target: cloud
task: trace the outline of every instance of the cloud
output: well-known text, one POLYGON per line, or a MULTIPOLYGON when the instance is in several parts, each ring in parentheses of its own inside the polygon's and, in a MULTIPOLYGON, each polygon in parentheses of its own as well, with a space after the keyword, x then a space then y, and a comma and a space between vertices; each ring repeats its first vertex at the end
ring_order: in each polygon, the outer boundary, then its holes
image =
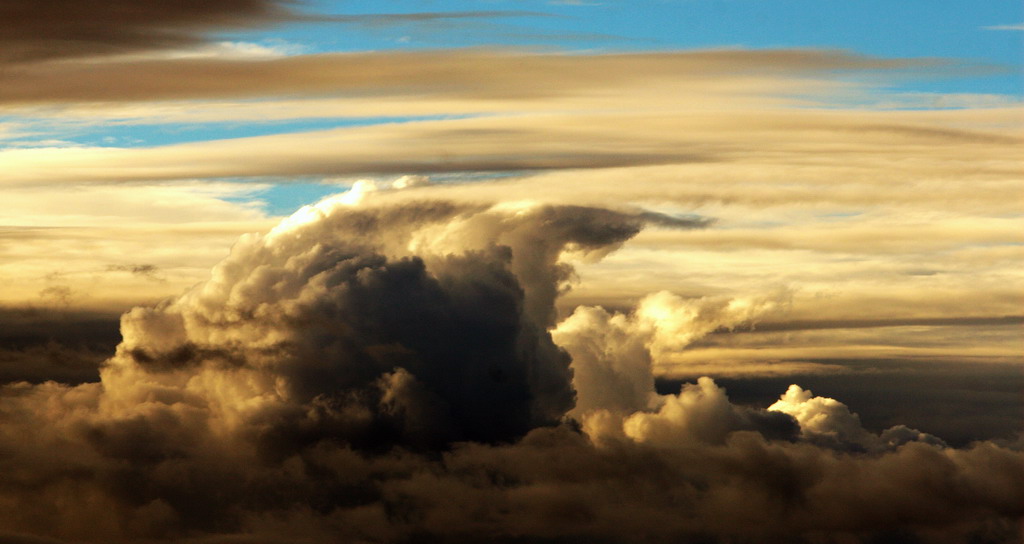
POLYGON ((1024 324, 1024 316, 1000 316, 998 317, 972 317, 958 318, 954 317, 942 318, 923 318, 903 320, 882 318, 870 320, 827 321, 787 322, 777 322, 759 323, 757 328, 759 332, 797 330, 814 330, 836 328, 864 328, 887 327, 915 326, 998 325, 1009 325, 1024 324))
POLYGON ((553 300, 568 270, 556 260, 565 248, 601 249, 634 235, 643 223, 637 218, 608 211, 581 207, 491 209, 427 202, 387 208, 351 207, 372 198, 372 192, 356 200, 350 192, 301 211, 262 238, 247 238, 235 246, 231 256, 215 268, 211 281, 159 309, 136 309, 122 317, 123 344, 103 379, 131 379, 140 371, 157 375, 201 372, 225 368, 254 382, 274 378, 274 402, 323 402, 327 420, 309 425, 355 425, 346 414, 381 414, 374 405, 388 406, 384 412, 417 418, 407 430, 385 428, 399 423, 360 418, 351 440, 358 443, 360 433, 397 433, 396 443, 414 442, 407 433, 443 443, 458 439, 493 441, 512 439, 541 424, 554 422, 573 404, 567 357, 551 341, 545 329, 553 324, 553 300), (349 391, 350 397, 332 398, 333 391, 349 391))
POLYGON ((902 425, 888 429, 882 432, 880 437, 871 434, 862 427, 859 416, 851 412, 846 405, 831 398, 813 396, 811 392, 796 385, 791 385, 778 401, 768 407, 769 411, 781 412, 793 416, 799 424, 802 433, 812 441, 833 447, 873 449, 885 446, 899 446, 910 441, 922 441, 942 446, 946 445, 941 439, 902 425))
POLYGON ((390 26, 432 31, 536 13, 491 11, 324 16, 301 14, 291 2, 92 2, 6 3, 0 40, 4 204, 0 223, 0 453, 0 542, 1020 542, 1024 499, 1024 458, 1019 430, 1019 104, 1000 96, 878 93, 863 81, 1005 70, 940 60, 884 59, 820 50, 729 50, 612 54, 576 54, 481 50, 380 52, 310 55, 282 43, 223 42, 218 32, 279 23, 340 23, 347 32, 390 26), (323 128, 328 117, 391 117, 404 122, 145 148, 91 147, 97 125, 164 132, 171 124, 258 120, 296 120, 323 128), (299 175, 353 188, 270 227, 258 190, 299 175), (142 303, 119 319, 74 313, 73 308, 121 308, 142 303), (872 111, 920 104, 979 108, 960 111, 872 111))
POLYGON ((665 361, 658 372, 695 378, 694 364, 717 376, 784 371, 777 363, 852 357, 877 360, 1020 361, 1016 332, 1006 324, 971 321, 1017 315, 1019 246, 1015 112, 1007 110, 920 112, 799 111, 784 112, 685 113, 650 115, 547 115, 430 121, 145 149, 4 150, 6 183, 7 216, 19 229, 0 231, 3 271, 13 280, 0 288, 9 305, 50 286, 41 280, 56 269, 68 272, 62 281, 91 307, 122 308, 177 293, 201 279, 237 234, 266 228, 267 222, 243 185, 204 181, 211 191, 203 193, 197 181, 134 185, 148 177, 321 174, 339 184, 352 184, 366 170, 396 170, 372 180, 382 188, 401 172, 443 172, 434 184, 387 193, 397 201, 436 198, 467 204, 508 199, 593 206, 616 201, 686 219, 691 214, 717 218, 711 229, 675 230, 653 225, 600 263, 577 262, 578 284, 557 305, 564 316, 581 304, 626 309, 651 292, 670 290, 684 296, 722 295, 729 298, 796 285, 787 320, 850 323, 850 327, 714 337, 665 361), (103 272, 112 264, 123 264, 124 256, 161 266, 167 285, 103 272), (483 182, 479 173, 452 175, 453 169, 552 168, 483 182), (904 326, 866 327, 862 324, 877 319, 878 307, 904 326), (187 234, 181 248, 152 241, 187 234), (76 179, 90 181, 71 190, 52 190, 76 179), (167 224, 187 219, 190 225, 164 233, 167 224))
POLYGON ((785 293, 769 297, 750 297, 734 299, 710 298, 688 300, 665 291, 643 297, 631 314, 610 313, 602 308, 580 306, 551 332, 556 343, 566 349, 573 358, 574 383, 577 396, 574 414, 583 417, 595 410, 629 413, 657 406, 662 400, 654 393, 654 368, 668 352, 680 350, 715 330, 725 327, 749 326, 785 303, 785 293))
POLYGON ((721 90, 744 84, 747 97, 751 80, 763 81, 762 90, 784 89, 804 95, 840 73, 898 72, 907 69, 955 70, 953 61, 872 58, 841 51, 787 49, 771 50, 709 50, 579 55, 560 53, 539 54, 512 50, 466 49, 340 53, 289 56, 262 60, 219 58, 110 58, 103 62, 45 63, 14 66, 7 72, 0 94, 0 104, 17 105, 217 99, 331 95, 352 100, 369 95, 385 104, 399 104, 413 96, 417 103, 449 102, 449 109, 463 104, 462 110, 500 105, 505 100, 529 102, 571 96, 593 96, 595 90, 616 88, 639 91, 652 86, 654 90, 686 91, 686 84, 721 90))
POLYGON ((766 407, 776 402, 791 384, 799 384, 804 391, 813 390, 818 396, 838 399, 859 417, 863 427, 876 436, 893 427, 906 426, 938 436, 951 445, 962 447, 981 440, 1012 441, 1021 430, 1020 412, 1024 407, 1019 391, 1024 385, 1022 365, 979 361, 899 360, 856 358, 819 359, 805 363, 805 367, 786 368, 784 362, 782 372, 757 374, 758 360, 740 360, 730 365, 711 359, 713 355, 705 354, 685 366, 686 372, 675 378, 659 373, 656 378, 657 390, 664 394, 678 392, 682 386, 704 375, 714 375, 716 383, 728 390, 731 401, 740 405, 766 407), (701 365, 710 358, 713 362, 701 365))
POLYGON ((96 381, 101 363, 112 355, 121 338, 118 332, 118 320, 116 315, 41 307, 38 303, 34 306, 16 307, 0 307, 0 383, 23 381, 41 383, 50 380, 73 384, 96 381))
POLYGON ((331 22, 352 23, 371 26, 380 25, 387 25, 414 22, 427 22, 454 19, 483 19, 509 17, 551 17, 555 15, 532 11, 495 11, 457 11, 435 12, 389 13, 349 15, 324 15, 323 19, 331 22))
POLYGON ((5 212, 0 233, 0 272, 6 279, 0 287, 0 304, 11 306, 35 305, 34 295, 54 285, 54 272, 60 272, 58 281, 75 295, 76 308, 120 313, 136 304, 150 303, 183 290, 207 277, 211 265, 221 259, 233 240, 245 232, 269 229, 273 223, 253 201, 261 186, 220 183, 203 184, 191 182, 135 186, 128 192, 106 184, 54 192, 37 186, 5 192, 5 212))
MULTIPOLYGON (((637 112, 501 116, 399 123, 140 148, 4 149, 0 155, 8 167, 0 178, 0 183, 10 186, 49 183, 174 180, 202 178, 297 176, 354 176, 538 170, 594 169, 667 165, 715 165, 754 170, 762 166, 797 173, 812 184, 781 192, 762 186, 749 193, 736 178, 707 197, 708 190, 677 182, 669 185, 641 183, 636 198, 685 198, 690 192, 695 200, 730 198, 737 192, 747 195, 734 198, 784 204, 795 200, 877 202, 875 195, 857 191, 821 192, 821 179, 792 161, 813 153, 823 170, 850 168, 845 160, 860 160, 857 184, 884 185, 897 194, 896 203, 909 201, 908 192, 865 176, 865 169, 892 170, 893 153, 913 158, 920 167, 898 175, 912 179, 945 163, 952 171, 967 172, 969 157, 986 159, 981 173, 973 161, 969 170, 1001 192, 1008 191, 1009 151, 1020 145, 1017 130, 988 127, 985 131, 913 129, 917 122, 942 125, 979 116, 979 123, 998 112, 959 112, 937 122, 932 113, 906 112, 886 130, 866 123, 878 114, 826 111, 705 114, 637 112), (903 149, 880 155, 879 149, 890 149, 894 137, 909 144, 903 149)), ((601 185, 601 196, 623 192, 622 184, 601 185)), ((973 200, 992 198, 973 191, 973 200)))
POLYGON ((687 299, 664 293, 653 295, 629 315, 587 307, 556 328, 555 301, 571 276, 569 255, 604 257, 643 228, 648 212, 519 202, 473 204, 434 199, 396 200, 381 190, 363 192, 361 198, 333 197, 302 210, 266 234, 246 234, 203 283, 156 306, 136 308, 121 317, 123 341, 101 370, 101 382, 75 385, 13 383, 0 388, 0 503, 0 521, 12 541, 275 541, 543 541, 670 542, 815 538, 815 534, 862 540, 901 531, 936 543, 957 542, 983 533, 996 542, 1013 542, 1024 496, 1022 452, 988 442, 954 450, 902 426, 879 437, 888 446, 867 454, 820 446, 814 436, 849 423, 852 414, 796 388, 785 396, 800 416, 735 405, 709 377, 684 386, 677 395, 655 394, 650 363, 664 349, 676 349, 722 327, 737 326, 768 314, 777 299, 687 299), (569 418, 576 394, 592 416, 580 425, 569 418), (826 426, 804 425, 804 414, 830 417, 826 426), (609 393, 626 382, 636 394, 616 397, 609 393))
POLYGON ((1006 30, 1017 31, 1024 30, 1024 23, 1020 24, 998 25, 982 27, 986 30, 1006 30))
POLYGON ((158 1, 141 4, 127 0, 64 0, 44 3, 16 0, 0 7, 0 16, 6 23, 0 37, 1 61, 6 63, 71 58, 115 54, 148 49, 163 49, 201 43, 206 32, 223 29, 255 26, 296 18, 297 14, 290 10, 287 2, 276 0, 217 0, 206 2, 178 2, 158 1))
POLYGON ((464 19, 492 19, 502 17, 537 17, 545 14, 522 11, 475 11, 429 12, 334 15, 303 13, 295 10, 297 3, 290 0, 226 0, 175 2, 161 0, 146 2, 143 6, 127 0, 61 0, 43 3, 14 0, 0 7, 0 16, 6 23, 0 34, 0 62, 14 65, 41 61, 106 57, 158 50, 184 49, 209 43, 209 34, 216 31, 243 29, 285 22, 326 22, 366 26, 376 26, 464 19))
POLYGON ((152 264, 135 264, 133 265, 109 265, 107 270, 112 271, 118 271, 127 272, 136 275, 154 279, 161 279, 156 275, 160 268, 152 264))
MULTIPOLYGON (((694 384, 685 384, 678 394, 662 396, 657 412, 636 411, 621 422, 623 434, 637 443, 671 447, 695 442, 722 443, 731 433, 741 430, 755 430, 766 437, 776 439, 792 438, 795 434, 796 426, 790 418, 758 410, 738 407, 731 404, 724 390, 718 387, 711 378, 703 377, 694 384)), ((600 441, 600 435, 591 434, 600 441)))

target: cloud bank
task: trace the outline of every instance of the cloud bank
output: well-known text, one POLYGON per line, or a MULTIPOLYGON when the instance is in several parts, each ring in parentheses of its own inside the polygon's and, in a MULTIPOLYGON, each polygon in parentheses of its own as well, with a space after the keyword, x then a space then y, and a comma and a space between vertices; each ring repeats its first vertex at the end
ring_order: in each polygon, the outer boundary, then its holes
MULTIPOLYGON (((652 220, 651 212, 565 205, 384 199, 365 185, 298 212, 265 235, 245 235, 203 283, 156 306, 136 308, 121 317, 122 342, 101 370, 101 382, 78 385, 9 383, 0 396, 0 518, 8 541, 174 542, 696 542, 835 541, 1014 542, 1024 502, 1024 457, 1018 448, 986 442, 958 450, 906 426, 871 434, 844 404, 792 386, 768 410, 734 404, 710 377, 661 396, 653 388, 652 363, 718 330, 750 324, 786 304, 785 292, 772 297, 686 299, 670 293, 654 293, 627 314, 585 307, 558 324, 554 305, 572 275, 571 259, 603 259, 652 220)), ((702 227, 706 222, 675 220, 675 228, 702 227)))

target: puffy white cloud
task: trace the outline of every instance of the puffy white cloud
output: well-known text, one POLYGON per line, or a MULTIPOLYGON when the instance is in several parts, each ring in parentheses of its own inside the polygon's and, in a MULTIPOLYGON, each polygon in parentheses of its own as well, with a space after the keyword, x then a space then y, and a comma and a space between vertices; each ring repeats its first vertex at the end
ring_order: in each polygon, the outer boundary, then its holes
POLYGON ((577 396, 575 412, 581 414, 598 409, 630 412, 647 408, 653 401, 654 382, 650 352, 648 346, 650 335, 640 331, 636 320, 620 313, 612 314, 599 307, 579 307, 571 316, 559 323, 552 333, 555 342, 569 352, 572 357, 573 381, 577 396))
POLYGON ((662 404, 656 413, 637 412, 624 419, 623 426, 626 436, 640 443, 669 444, 691 441, 696 439, 712 442, 722 442, 729 432, 738 428, 738 418, 723 389, 717 387, 711 378, 701 377, 696 385, 688 384, 684 386, 678 395, 670 395, 663 397, 662 404))
POLYGON ((813 396, 811 391, 802 389, 799 385, 791 385, 778 401, 767 409, 788 414, 794 417, 800 425, 802 433, 812 439, 829 440, 839 444, 863 445, 870 440, 870 436, 862 427, 858 416, 850 411, 846 405, 831 398, 813 396))
POLYGON ((799 423, 801 434, 807 439, 815 443, 831 447, 873 450, 889 447, 897 447, 909 442, 918 441, 941 446, 946 444, 938 437, 901 425, 883 431, 880 436, 864 429, 858 415, 850 411, 846 405, 832 398, 813 396, 812 392, 794 384, 790 386, 777 402, 769 406, 768 410, 789 414, 799 423))
POLYGON ((787 295, 784 291, 766 296, 751 296, 732 299, 717 297, 687 299, 666 291, 662 291, 645 296, 630 314, 610 313, 602 308, 581 306, 551 332, 556 343, 568 351, 573 358, 574 384, 577 394, 575 414, 582 415, 597 409, 618 411, 625 413, 656 407, 662 402, 654 392, 654 367, 670 354, 680 351, 695 341, 718 329, 751 324, 785 306, 787 295))

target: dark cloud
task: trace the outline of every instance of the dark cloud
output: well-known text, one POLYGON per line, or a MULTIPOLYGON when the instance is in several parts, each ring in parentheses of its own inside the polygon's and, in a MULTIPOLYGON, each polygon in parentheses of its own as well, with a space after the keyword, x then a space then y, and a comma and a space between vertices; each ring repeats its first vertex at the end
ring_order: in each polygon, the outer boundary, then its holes
POLYGON ((1010 543, 1021 537, 1016 521, 1024 514, 1024 452, 988 441, 957 450, 903 425, 879 434, 866 430, 844 404, 792 386, 771 410, 738 405, 709 377, 659 396, 651 372, 652 352, 762 313, 773 301, 686 300, 664 292, 650 296, 631 317, 586 308, 555 330, 553 304, 573 271, 561 258, 567 250, 602 256, 641 230, 643 214, 574 206, 458 205, 442 201, 392 204, 369 193, 357 206, 349 194, 303 209, 266 235, 245 235, 203 284, 153 307, 135 309, 121 316, 123 341, 101 370, 101 382, 77 385, 13 383, 0 388, 0 521, 9 542, 545 542, 865 542, 894 536, 939 544, 977 540, 1010 543), (611 399, 614 387, 594 381, 635 386, 634 394, 611 399), (590 383, 575 380, 572 370, 590 371, 590 383))
POLYGON ((292 2, 280 0, 153 0, 142 2, 127 0, 50 0, 43 2, 28 0, 11 0, 0 5, 0 61, 28 61, 116 54, 142 50, 178 47, 202 42, 205 32, 231 28, 240 28, 297 18, 297 14, 291 9, 292 2))
POLYGON ((100 345, 116 345, 120 340, 118 329, 119 317, 115 314, 84 311, 64 311, 45 308, 25 306, 26 307, 0 307, 0 342, 9 347, 24 347, 53 340, 63 343, 84 343, 95 341, 100 345))
POLYGON ((696 216, 681 216, 649 211, 644 211, 638 216, 649 224, 670 228, 679 228, 683 229, 698 228, 705 228, 714 224, 715 219, 696 216))
POLYGON ((67 345, 54 341, 21 348, 0 347, 0 383, 23 381, 38 383, 51 380, 63 383, 75 384, 99 380, 99 370, 101 363, 113 354, 115 344, 111 344, 108 349, 77 345, 67 345))
POLYGON ((4 532, 0 532, 0 544, 61 544, 65 541, 47 538, 43 538, 29 535, 22 535, 4 532))
POLYGON ((114 353, 116 345, 121 341, 118 316, 100 313, 64 311, 42 308, 0 308, 0 383, 23 381, 38 383, 50 380, 66 383, 75 384, 99 380, 99 365, 114 353))
POLYGON ((317 406, 313 412, 285 406, 268 411, 259 431, 278 450, 283 442, 314 443, 329 437, 363 448, 388 448, 395 445, 432 449, 459 440, 499 442, 512 440, 539 426, 555 424, 574 403, 568 356, 553 343, 546 329, 553 324, 553 302, 570 271, 557 261, 562 249, 598 250, 625 240, 640 230, 641 219, 608 210, 579 207, 537 207, 516 213, 430 202, 378 209, 328 209, 329 217, 237 246, 230 258, 217 267, 212 281, 178 301, 153 310, 136 309, 123 317, 125 343, 107 370, 111 376, 142 371, 162 381, 181 373, 228 371, 276 382, 275 393, 292 404, 317 406), (412 256, 401 255, 414 233, 462 222, 466 228, 449 233, 453 247, 412 256), (477 231, 490 231, 483 240, 471 240, 477 231))
POLYGON ((143 51, 188 47, 203 43, 212 32, 248 28, 278 23, 319 22, 373 27, 461 20, 547 16, 543 13, 524 11, 472 11, 389 13, 342 15, 313 14, 297 10, 303 3, 293 0, 150 0, 143 2, 128 0, 49 0, 42 2, 27 0, 9 0, 0 5, 0 64, 105 56, 143 51))
POLYGON ((159 268, 155 265, 151 264, 127 264, 123 265, 109 265, 107 268, 108 271, 119 271, 128 272, 135 275, 152 278, 157 278, 157 273, 159 272, 159 268))
MULTIPOLYGON (((166 440, 182 440, 173 427, 162 427, 159 435, 122 423, 90 439, 107 454, 111 467, 86 469, 78 464, 77 486, 105 485, 106 509, 75 535, 75 541, 103 539, 105 526, 124 527, 134 539, 173 540, 187 526, 191 533, 219 533, 225 541, 301 542, 314 541, 345 542, 662 542, 872 542, 884 535, 900 534, 920 542, 955 543, 986 534, 989 542, 1013 543, 1020 535, 1014 519, 1021 514, 1020 454, 985 445, 966 450, 945 451, 925 444, 912 444, 879 458, 832 453, 808 445, 768 442, 751 433, 736 433, 719 447, 696 443, 684 448, 655 448, 626 444, 597 449, 580 433, 565 427, 534 431, 514 445, 462 444, 439 458, 399 453, 366 456, 336 445, 321 443, 280 462, 259 462, 231 453, 234 463, 219 462, 211 456, 198 463, 196 444, 175 442, 186 451, 167 449, 166 440)), ((57 497, 76 508, 88 508, 84 498, 60 496, 68 478, 40 484, 22 507, 39 506, 57 497)))
POLYGON ((163 282, 167 280, 160 274, 160 267, 155 264, 111 264, 105 267, 107 271, 122 271, 131 275, 152 280, 159 282, 163 282))

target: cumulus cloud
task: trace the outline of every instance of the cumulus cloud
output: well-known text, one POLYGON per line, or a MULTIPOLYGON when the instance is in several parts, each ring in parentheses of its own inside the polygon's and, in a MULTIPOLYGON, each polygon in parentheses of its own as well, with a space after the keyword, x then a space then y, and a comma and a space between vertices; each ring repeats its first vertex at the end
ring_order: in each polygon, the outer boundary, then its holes
POLYGON ((666 290, 643 297, 631 314, 611 313, 599 307, 579 307, 552 331, 555 341, 572 355, 577 401, 574 413, 582 415, 594 409, 628 412, 646 409, 660 402, 654 392, 654 366, 672 353, 678 351, 715 330, 753 324, 756 319, 762 318, 785 305, 786 296, 784 292, 762 297, 685 299, 666 290))
POLYGON ((865 450, 900 446, 908 442, 919 441, 944 447, 944 442, 937 437, 902 425, 895 426, 876 435, 864 429, 858 415, 850 411, 846 405, 834 399, 814 396, 811 391, 802 389, 799 385, 791 385, 778 401, 768 407, 768 410, 784 413, 793 416, 799 424, 802 435, 812 442, 831 447, 860 449, 865 450))
MULTIPOLYGON (((206 375, 212 383, 194 383, 188 388, 222 410, 235 410, 236 391, 222 399, 217 391, 222 370, 251 384, 245 395, 263 399, 252 410, 276 410, 279 405, 323 403, 315 426, 360 427, 351 433, 394 433, 395 439, 382 444, 410 442, 402 422, 375 420, 384 414, 413 418, 409 432, 443 443, 468 439, 489 442, 515 439, 536 426, 557 422, 573 401, 567 357, 552 341, 546 329, 554 324, 553 301, 571 271, 558 260, 563 250, 604 250, 637 233, 643 221, 638 217, 600 209, 576 207, 486 207, 424 202, 387 208, 365 204, 376 188, 364 181, 349 192, 300 211, 265 236, 243 238, 205 284, 157 308, 138 308, 122 317, 123 344, 104 372, 104 382, 137 382, 140 371, 158 387, 181 383, 190 375, 206 375)), ((289 414, 280 426, 301 426, 302 414, 289 414)))
POLYGON ((710 377, 702 377, 694 384, 685 384, 678 395, 667 395, 660 399, 660 406, 657 412, 634 412, 622 422, 623 433, 629 438, 639 443, 647 443, 665 446, 679 445, 697 441, 721 443, 734 431, 745 429, 756 430, 771 438, 790 438, 795 430, 790 419, 785 417, 775 417, 771 414, 735 406, 730 403, 724 389, 719 388, 710 377))
POLYGON ((656 395, 651 378, 651 362, 714 331, 745 325, 784 305, 784 296, 690 299, 657 292, 628 314, 586 307, 558 325, 554 301, 567 287, 573 258, 601 259, 639 231, 650 216, 642 211, 519 202, 503 204, 390 199, 380 190, 333 197, 299 212, 268 233, 243 236, 205 282, 156 306, 137 308, 121 316, 122 342, 101 371, 101 382, 78 385, 11 383, 0 389, 0 516, 8 540, 102 541, 414 542, 526 541, 680 542, 850 539, 855 541, 906 533, 939 543, 977 538, 1013 542, 1024 497, 1024 460, 1020 451, 988 442, 955 451, 900 426, 877 438, 892 447, 860 453, 820 445, 814 437, 857 422, 850 412, 794 388, 783 397, 793 413, 735 405, 709 377, 684 386, 677 395, 656 395))

